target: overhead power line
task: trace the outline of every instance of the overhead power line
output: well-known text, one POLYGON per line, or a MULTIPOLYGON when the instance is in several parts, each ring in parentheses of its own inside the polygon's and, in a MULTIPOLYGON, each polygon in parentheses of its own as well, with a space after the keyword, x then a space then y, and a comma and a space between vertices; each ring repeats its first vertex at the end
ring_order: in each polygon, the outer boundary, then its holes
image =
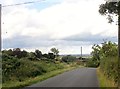
POLYGON ((29 4, 40 2, 44 1, 46 0, 40 0, 36 1, 26 2, 14 4, 6 5, 1 6, 3 7, 7 7, 20 5, 29 4))

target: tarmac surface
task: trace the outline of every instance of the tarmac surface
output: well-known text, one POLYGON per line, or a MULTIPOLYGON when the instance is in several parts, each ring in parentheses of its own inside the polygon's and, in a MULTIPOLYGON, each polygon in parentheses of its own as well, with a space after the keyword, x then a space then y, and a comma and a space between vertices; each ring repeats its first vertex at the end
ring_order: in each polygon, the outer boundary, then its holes
POLYGON ((47 88, 51 89, 49 88, 54 89, 64 89, 62 88, 67 89, 75 89, 73 88, 78 89, 78 88, 80 89, 80 87, 87 87, 93 89, 93 88, 96 89, 100 89, 98 88, 99 86, 99 85, 96 73, 96 68, 77 68, 79 69, 70 70, 72 71, 65 72, 56 76, 50 78, 41 82, 35 83, 37 84, 34 84, 23 89, 35 88, 33 89, 39 89, 37 88, 42 89, 49 89, 47 88))

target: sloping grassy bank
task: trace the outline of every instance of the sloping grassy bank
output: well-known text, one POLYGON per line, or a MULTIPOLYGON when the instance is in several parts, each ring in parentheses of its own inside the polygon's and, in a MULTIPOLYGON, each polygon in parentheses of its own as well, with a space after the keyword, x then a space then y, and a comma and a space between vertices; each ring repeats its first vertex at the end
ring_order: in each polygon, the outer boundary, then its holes
POLYGON ((119 76, 118 72, 119 74, 118 61, 118 46, 117 44, 110 41, 102 43, 102 45, 95 45, 91 48, 93 49, 92 54, 93 57, 91 58, 93 59, 92 63, 96 63, 95 62, 99 65, 96 66, 100 68, 99 69, 98 73, 99 77, 97 78, 99 78, 101 87, 117 87, 118 85, 119 80, 119 76))
MULTIPOLYGON (((37 82, 42 81, 46 79, 54 76, 64 72, 72 69, 80 67, 79 66, 78 64, 77 66, 75 62, 67 64, 68 63, 64 63, 56 62, 56 63, 49 61, 33 61, 21 59, 21 60, 18 61, 20 62, 16 62, 20 64, 16 69, 12 70, 12 69, 11 67, 11 72, 9 71, 6 72, 9 73, 10 73, 8 77, 8 74, 4 75, 3 77, 4 81, 3 84, 2 89, 17 89, 33 84, 37 82)), ((15 64, 16 64, 15 62, 17 61, 12 62, 15 64)), ((4 73, 6 73, 5 71, 4 69, 4 73)), ((10 63, 12 63, 11 61, 10 63)))
POLYGON ((65 57, 60 57, 58 54, 59 53, 58 49, 54 48, 53 47, 54 51, 52 49, 51 52, 43 54, 42 53, 40 50, 36 49, 35 52, 28 52, 19 48, 13 48, 15 49, 3 50, 2 53, 2 86, 3 84, 2 89, 17 89, 30 85, 39 81, 40 81, 44 80, 48 78, 64 72, 72 69, 76 68, 82 64, 78 62, 76 57, 70 56, 70 55, 64 58, 65 57), (66 60, 67 58, 67 62, 66 60), (56 53, 57 52, 57 55, 56 53))
POLYGON ((104 57, 104 59, 101 59, 100 63, 101 62, 99 69, 98 67, 98 74, 100 82, 101 87, 117 87, 118 81, 118 76, 119 78, 118 73, 118 57, 116 56, 112 57, 104 57))
POLYGON ((100 69, 99 67, 97 70, 97 73, 100 87, 102 88, 100 89, 107 89, 113 87, 115 88, 116 86, 116 89, 117 89, 117 84, 115 84, 114 80, 108 78, 100 69))

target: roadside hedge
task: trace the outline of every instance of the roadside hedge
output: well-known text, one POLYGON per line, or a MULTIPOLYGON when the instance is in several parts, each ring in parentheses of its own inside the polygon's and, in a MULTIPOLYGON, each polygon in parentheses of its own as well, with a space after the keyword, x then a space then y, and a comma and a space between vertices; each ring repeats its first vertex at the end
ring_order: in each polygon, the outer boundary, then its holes
POLYGON ((118 49, 118 45, 115 43, 111 43, 113 42, 110 41, 102 43, 102 45, 95 45, 91 48, 93 48, 92 55, 94 56, 91 58, 95 60, 92 62, 96 63, 94 62, 98 62, 101 64, 99 65, 100 67, 101 72, 104 72, 102 73, 110 79, 113 80, 115 84, 117 84, 119 79, 118 71, 119 73, 118 66, 118 55, 117 57, 118 49))

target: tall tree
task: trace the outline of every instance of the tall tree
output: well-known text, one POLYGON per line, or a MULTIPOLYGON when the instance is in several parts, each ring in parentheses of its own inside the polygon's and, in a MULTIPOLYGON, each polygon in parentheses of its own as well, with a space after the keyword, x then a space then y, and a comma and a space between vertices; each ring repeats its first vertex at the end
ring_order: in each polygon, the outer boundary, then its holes
POLYGON ((23 57, 27 57, 28 56, 27 53, 28 55, 27 51, 23 50, 21 53, 22 58, 23 57))
POLYGON ((35 55, 37 58, 41 58, 42 56, 42 52, 38 50, 35 50, 35 55))
POLYGON ((13 56, 20 58, 21 58, 21 49, 19 48, 14 48, 13 51, 13 56))
POLYGON ((48 53, 48 58, 53 59, 55 58, 55 55, 52 53, 48 53))
POLYGON ((51 48, 51 52, 53 52, 55 56, 58 56, 59 52, 59 50, 55 48, 51 48))
MULTIPOLYGON (((103 4, 100 5, 99 9, 99 13, 102 15, 107 15, 108 17, 109 23, 112 23, 114 21, 112 17, 112 15, 114 15, 118 16, 118 68, 119 66, 118 71, 119 71, 120 71, 120 1, 118 0, 116 0, 116 2, 111 2, 113 1, 110 2, 109 0, 107 1, 103 4)), ((119 78, 119 82, 118 86, 120 87, 120 80, 119 78)), ((119 74, 120 72, 118 72, 119 74)), ((114 0, 114 1, 115 1, 115 0, 114 0)))

